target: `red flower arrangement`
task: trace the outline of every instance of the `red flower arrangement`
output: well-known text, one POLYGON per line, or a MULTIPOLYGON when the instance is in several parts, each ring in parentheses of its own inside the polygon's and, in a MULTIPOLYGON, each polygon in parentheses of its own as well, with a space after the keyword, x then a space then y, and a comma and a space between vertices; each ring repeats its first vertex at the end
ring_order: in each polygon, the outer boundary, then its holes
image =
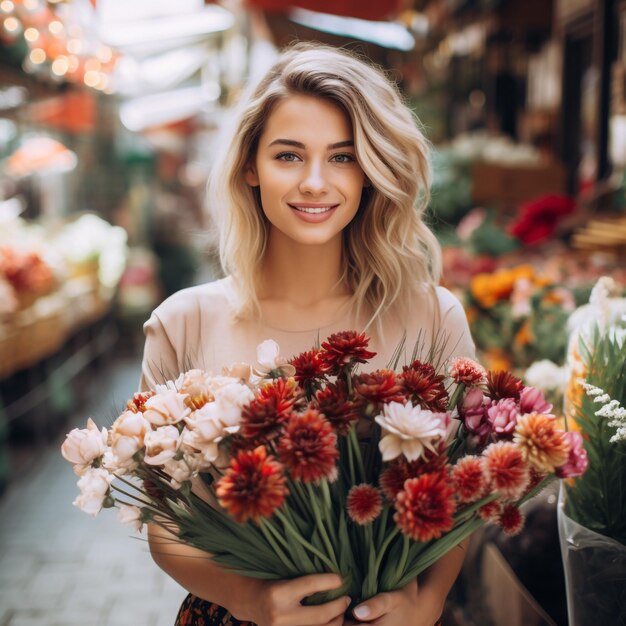
POLYGON ((572 214, 576 207, 575 201, 570 197, 555 195, 547 195, 521 205, 516 221, 510 227, 510 233, 525 245, 535 245, 551 237, 555 232, 559 222, 562 218, 572 214))

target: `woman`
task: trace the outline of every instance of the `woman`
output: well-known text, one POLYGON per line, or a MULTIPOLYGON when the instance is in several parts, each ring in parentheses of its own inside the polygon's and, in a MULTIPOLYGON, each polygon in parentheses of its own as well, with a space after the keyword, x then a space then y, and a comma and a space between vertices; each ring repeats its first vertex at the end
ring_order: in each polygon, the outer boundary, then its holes
MULTIPOLYGON (((471 356, 474 348, 460 303, 447 291, 436 286, 440 270, 440 249, 434 237, 421 220, 429 188, 428 146, 413 117, 386 76, 347 52, 321 46, 300 44, 284 52, 250 97, 240 115, 228 153, 214 173, 212 201, 220 236, 221 259, 227 278, 179 292, 160 305, 147 323, 142 388, 153 388, 165 372, 176 375, 189 362, 215 372, 235 362, 255 363, 255 346, 266 338, 276 339, 286 357, 310 348, 317 338, 343 329, 367 329, 377 356, 370 362, 371 368, 384 367, 404 334, 410 347, 418 339, 427 346, 445 332, 451 352, 471 356)), ((148 534, 155 561, 191 593, 179 611, 178 626, 251 623, 261 626, 341 625, 350 600, 347 596, 317 607, 301 606, 301 599, 315 592, 339 587, 342 581, 333 574, 309 576, 291 581, 271 582, 250 579, 221 569, 198 550, 177 543, 153 526, 148 534)), ((445 598, 461 566, 464 550, 456 548, 404 589, 372 598, 353 609, 354 620, 387 626, 412 625, 432 626, 441 614, 445 598)))

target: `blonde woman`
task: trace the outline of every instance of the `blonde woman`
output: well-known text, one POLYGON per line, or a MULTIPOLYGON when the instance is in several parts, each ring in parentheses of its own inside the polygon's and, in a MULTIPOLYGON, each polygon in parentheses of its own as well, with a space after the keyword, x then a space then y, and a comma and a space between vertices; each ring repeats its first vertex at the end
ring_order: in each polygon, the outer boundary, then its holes
MULTIPOLYGON (((322 46, 299 44, 284 52, 250 97, 239 115, 227 155, 218 165, 211 188, 226 278, 179 292, 157 307, 147 324, 142 386, 146 390, 159 382, 159 372, 179 373, 189 360, 213 372, 235 362, 255 363, 255 346, 267 337, 277 340, 286 358, 311 347, 317 337, 348 329, 368 330, 376 356, 370 366, 383 368, 405 333, 409 347, 419 338, 427 344, 444 332, 456 354, 472 356, 473 346, 463 310, 452 294, 437 286, 440 269, 440 247, 421 219, 429 189, 428 144, 394 85, 382 73, 347 52, 322 46)), ((178 616, 177 626, 254 623, 260 626, 315 626, 362 622, 388 626, 431 626, 439 619, 448 592, 462 564, 463 549, 454 549, 403 590, 381 594, 355 607, 348 622, 343 615, 351 599, 344 597, 317 607, 301 606, 301 600, 312 593, 341 586, 340 578, 329 573, 280 582, 259 581, 225 571, 200 552, 164 537, 162 529, 150 528, 149 537, 154 561, 190 592, 178 616)))

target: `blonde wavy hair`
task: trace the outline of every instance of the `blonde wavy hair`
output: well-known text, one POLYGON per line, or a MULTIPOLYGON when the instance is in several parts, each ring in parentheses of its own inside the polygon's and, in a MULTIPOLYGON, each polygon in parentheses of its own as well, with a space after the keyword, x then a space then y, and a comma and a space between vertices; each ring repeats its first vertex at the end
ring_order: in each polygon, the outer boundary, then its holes
POLYGON ((380 331, 380 322, 385 314, 394 312, 402 316, 415 309, 417 294, 433 293, 441 273, 441 252, 438 242, 422 219, 428 203, 430 182, 429 146, 412 111, 404 103, 396 85, 380 70, 373 67, 353 53, 319 44, 299 43, 285 50, 241 106, 226 155, 215 165, 209 185, 209 199, 216 223, 221 263, 225 273, 233 276, 242 297, 238 315, 261 315, 256 292, 257 272, 268 241, 269 224, 263 212, 258 195, 244 180, 246 166, 253 161, 264 125, 276 104, 294 94, 314 96, 334 103, 347 113, 352 124, 357 159, 371 185, 364 188, 359 211, 344 231, 342 279, 353 294, 351 304, 358 320, 364 312, 369 316, 368 328, 373 322, 380 331))

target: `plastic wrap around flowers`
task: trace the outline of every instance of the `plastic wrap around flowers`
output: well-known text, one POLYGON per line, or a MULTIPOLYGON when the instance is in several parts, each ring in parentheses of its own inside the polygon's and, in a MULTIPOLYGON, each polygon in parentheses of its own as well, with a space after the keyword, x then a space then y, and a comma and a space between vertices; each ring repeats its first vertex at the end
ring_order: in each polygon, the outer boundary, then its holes
POLYGON ((272 340, 258 346, 258 366, 236 365, 219 376, 193 369, 149 392, 136 394, 109 430, 98 428, 91 419, 86 429, 70 431, 62 448, 63 456, 74 465, 81 493, 73 504, 94 516, 104 507, 118 507, 120 520, 140 529, 144 522, 155 523, 177 536, 180 541, 206 551, 218 564, 252 577, 286 579, 317 572, 336 572, 345 580, 344 588, 310 599, 318 603, 348 592, 355 601, 403 586, 483 524, 491 521, 513 535, 521 530, 524 516, 518 507, 555 476, 571 478, 584 473, 587 461, 578 433, 560 431, 543 394, 506 372, 488 372, 475 361, 461 357, 449 359, 440 373, 432 363, 416 360, 398 370, 362 370, 373 356, 366 335, 348 331, 333 334, 319 346, 286 361, 272 340))

